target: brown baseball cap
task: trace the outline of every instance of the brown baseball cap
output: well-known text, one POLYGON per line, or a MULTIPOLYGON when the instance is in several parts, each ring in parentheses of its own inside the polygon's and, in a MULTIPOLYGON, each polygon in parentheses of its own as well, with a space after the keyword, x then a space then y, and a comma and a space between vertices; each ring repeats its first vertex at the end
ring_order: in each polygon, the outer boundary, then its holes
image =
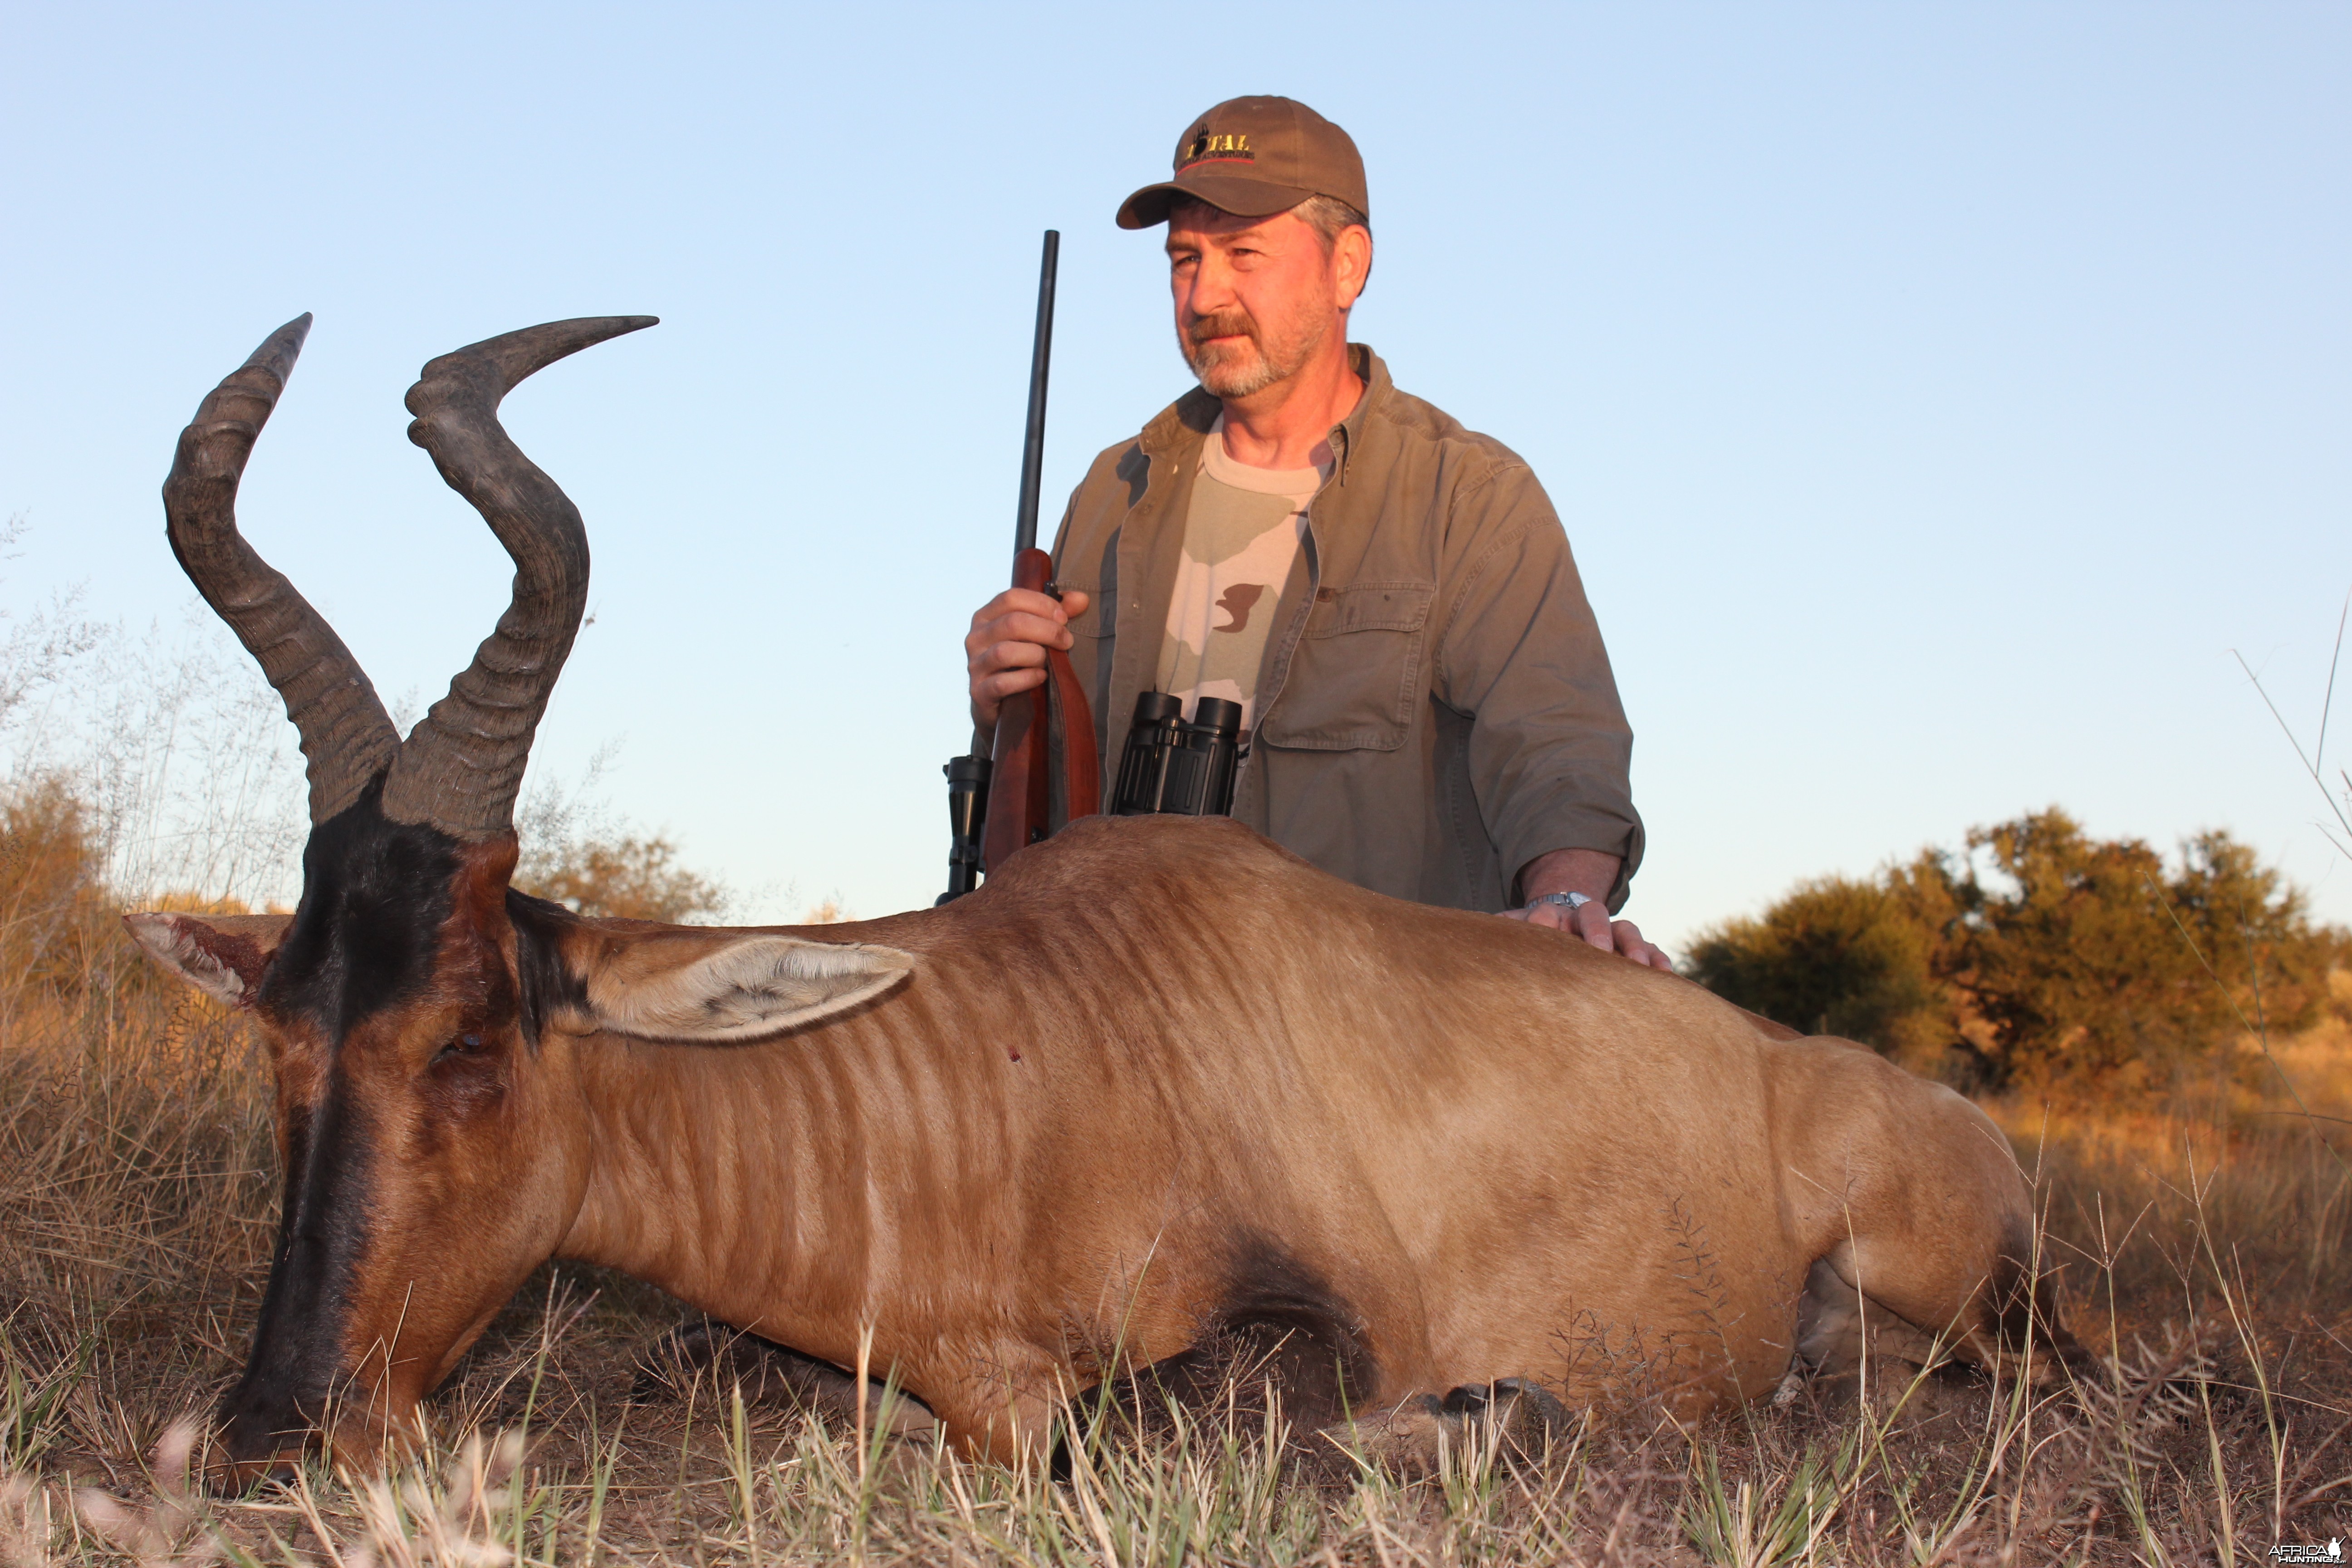
POLYGON ((1359 150, 1346 132, 1299 102, 1284 97, 1257 96, 1229 100, 1207 110, 1185 132, 1175 151, 1172 179, 1135 191, 1119 207, 1116 220, 1122 228, 1139 229, 1165 222, 1172 204, 1194 198, 1238 216, 1264 217, 1286 211, 1317 195, 1336 197, 1369 216, 1364 171, 1359 150))

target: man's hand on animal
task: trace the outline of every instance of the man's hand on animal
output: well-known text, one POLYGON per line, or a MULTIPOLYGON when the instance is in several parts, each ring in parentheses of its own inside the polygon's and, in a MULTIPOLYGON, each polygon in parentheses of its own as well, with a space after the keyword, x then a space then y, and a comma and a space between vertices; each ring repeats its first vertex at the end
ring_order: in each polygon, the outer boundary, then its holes
POLYGON ((1528 902, 1500 913, 1506 918, 1568 931, 1593 946, 1663 971, 1673 972, 1672 959, 1662 950, 1645 941, 1633 921, 1612 920, 1605 901, 1605 890, 1615 883, 1621 868, 1617 858, 1585 850, 1560 850, 1541 857, 1522 871, 1521 883, 1528 902))
POLYGON ((1085 612, 1091 599, 1083 590, 1068 590, 1058 602, 1049 595, 1018 588, 1003 590, 974 614, 965 642, 971 717, 976 730, 983 738, 993 733, 1003 700, 1041 686, 1045 679, 1045 649, 1072 647, 1069 619, 1085 612))

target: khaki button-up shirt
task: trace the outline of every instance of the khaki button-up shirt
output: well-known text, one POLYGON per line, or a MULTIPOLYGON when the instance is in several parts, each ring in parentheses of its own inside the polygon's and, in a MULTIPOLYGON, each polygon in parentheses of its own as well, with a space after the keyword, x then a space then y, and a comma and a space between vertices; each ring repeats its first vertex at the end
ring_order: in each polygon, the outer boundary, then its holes
MULTIPOLYGON (((1631 731, 1561 524, 1530 468, 1511 451, 1397 388, 1370 348, 1349 346, 1366 394, 1329 438, 1337 466, 1309 506, 1302 557, 1277 605, 1258 680, 1255 735, 1237 781, 1234 816, 1328 871, 1374 890, 1432 904, 1495 910, 1517 900, 1519 870, 1546 851, 1581 847, 1622 856, 1623 869, 1607 902, 1617 909, 1642 856, 1644 833, 1629 792, 1631 731)), ((1054 552, 1058 583, 1093 595, 1072 625, 1076 670, 1092 702, 1106 787, 1114 777, 1137 696, 1155 679, 1193 484, 1218 400, 1196 389, 1162 412, 1135 439, 1103 451, 1072 497, 1054 552)))

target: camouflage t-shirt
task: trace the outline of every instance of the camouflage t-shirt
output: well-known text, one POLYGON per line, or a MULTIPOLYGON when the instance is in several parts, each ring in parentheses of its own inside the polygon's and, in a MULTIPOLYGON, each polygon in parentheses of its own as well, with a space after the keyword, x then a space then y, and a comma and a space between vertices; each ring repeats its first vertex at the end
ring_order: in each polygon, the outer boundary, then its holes
POLYGON ((1261 659, 1276 605, 1299 556, 1306 526, 1306 509, 1328 472, 1328 466, 1284 471, 1249 467, 1225 454, 1221 417, 1203 446, 1202 471, 1194 487, 1158 668, 1157 689, 1180 698, 1190 719, 1202 695, 1239 702, 1244 744, 1250 735, 1261 659))

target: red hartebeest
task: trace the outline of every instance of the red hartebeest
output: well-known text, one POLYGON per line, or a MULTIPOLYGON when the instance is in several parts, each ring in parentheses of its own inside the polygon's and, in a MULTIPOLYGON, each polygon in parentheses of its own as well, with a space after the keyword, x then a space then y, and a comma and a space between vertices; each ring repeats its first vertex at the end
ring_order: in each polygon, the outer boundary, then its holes
POLYGON ((589 556, 577 510, 498 425, 499 400, 524 375, 646 319, 551 322, 434 360, 408 395, 413 436, 516 558, 513 603, 449 693, 403 741, 336 634, 236 531, 236 483, 307 332, 307 316, 277 332, 199 408, 164 489, 170 538, 185 569, 282 693, 308 755, 312 827, 292 917, 128 916, 138 940, 192 983, 256 1016, 273 1057, 285 1184, 279 1239, 247 1366, 223 1408, 228 1452, 249 1474, 310 1441, 337 1394, 335 1442, 363 1454, 398 1432, 530 1270, 552 1255, 617 1267, 743 1329, 843 1366, 870 1350, 969 1451, 1004 1455, 1039 1439, 1056 1394, 1149 1368, 1181 1394, 1217 1345, 1258 1345, 1297 1415, 1476 1407, 1475 1389, 1516 1377, 1575 1402, 1640 1357, 1649 1377, 1685 1408, 1755 1395, 1809 1368, 1852 1363, 1867 1319, 1987 1364, 2062 1334, 2036 1305, 2028 1193, 2000 1132, 1968 1101, 1847 1044, 1775 1032, 1703 991, 1546 930, 1402 902, 1340 883, 1229 821, 1090 819, 1025 852, 957 904, 850 926, 728 931, 586 919, 512 890, 513 805, 533 731, 581 618, 589 556))

